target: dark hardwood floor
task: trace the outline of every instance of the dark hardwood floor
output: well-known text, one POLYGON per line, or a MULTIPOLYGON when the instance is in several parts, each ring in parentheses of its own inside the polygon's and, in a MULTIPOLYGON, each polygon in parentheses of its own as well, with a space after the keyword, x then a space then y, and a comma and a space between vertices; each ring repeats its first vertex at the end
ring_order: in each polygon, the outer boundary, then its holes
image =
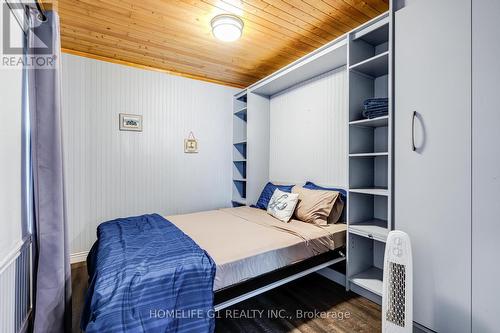
MULTIPOLYGON (((381 309, 379 305, 352 293, 346 293, 344 288, 317 274, 313 274, 238 304, 230 308, 221 311, 216 320, 216 333, 261 332, 289 332, 298 333, 347 332, 381 332, 381 309)), ((73 332, 80 332, 79 326, 80 316, 87 287, 87 272, 84 264, 77 264, 72 266, 73 300, 73 332)))

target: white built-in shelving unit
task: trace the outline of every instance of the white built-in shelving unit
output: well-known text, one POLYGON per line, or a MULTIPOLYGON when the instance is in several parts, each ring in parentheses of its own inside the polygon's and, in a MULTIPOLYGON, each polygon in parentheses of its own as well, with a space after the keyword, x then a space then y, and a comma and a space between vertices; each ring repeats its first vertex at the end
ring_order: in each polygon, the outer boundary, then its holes
POLYGON ((350 289, 380 303, 382 292, 383 260, 387 236, 392 227, 391 217, 392 189, 392 76, 392 66, 391 17, 385 14, 350 33, 348 40, 349 121, 349 198, 348 221, 348 263, 347 272, 350 289), (362 114, 364 101, 370 98, 380 98, 389 98, 389 115, 367 120, 362 114))
POLYGON ((346 125, 348 129, 347 166, 348 170, 347 237, 347 264, 343 267, 329 267, 322 274, 358 293, 381 304, 383 265, 386 237, 392 228, 392 64, 392 19, 388 12, 374 19, 357 29, 342 36, 254 84, 237 94, 234 99, 233 144, 233 206, 254 204, 269 177, 269 138, 270 99, 275 95, 325 73, 344 67, 348 73, 348 112, 346 125), (365 119, 362 113, 364 100, 376 97, 389 97, 389 114, 375 119, 365 119))

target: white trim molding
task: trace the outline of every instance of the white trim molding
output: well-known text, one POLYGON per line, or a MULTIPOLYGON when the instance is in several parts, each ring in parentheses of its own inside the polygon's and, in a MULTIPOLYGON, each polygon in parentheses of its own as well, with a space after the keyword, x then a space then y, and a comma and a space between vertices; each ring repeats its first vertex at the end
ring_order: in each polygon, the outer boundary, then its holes
POLYGON ((31 244, 31 235, 28 235, 18 242, 11 252, 8 253, 5 257, 0 263, 0 275, 18 258, 20 253, 22 252, 25 247, 31 244))
POLYGON ((82 252, 74 253, 70 255, 70 263, 72 264, 81 262, 85 262, 88 255, 89 251, 84 251, 82 252))

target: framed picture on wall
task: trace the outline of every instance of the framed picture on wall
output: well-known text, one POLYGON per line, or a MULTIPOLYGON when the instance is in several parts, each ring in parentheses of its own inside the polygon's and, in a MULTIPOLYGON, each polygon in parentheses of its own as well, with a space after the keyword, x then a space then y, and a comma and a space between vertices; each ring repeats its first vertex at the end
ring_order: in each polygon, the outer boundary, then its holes
POLYGON ((119 129, 122 131, 137 131, 142 132, 143 128, 142 120, 142 115, 137 115, 120 113, 119 116, 119 129))

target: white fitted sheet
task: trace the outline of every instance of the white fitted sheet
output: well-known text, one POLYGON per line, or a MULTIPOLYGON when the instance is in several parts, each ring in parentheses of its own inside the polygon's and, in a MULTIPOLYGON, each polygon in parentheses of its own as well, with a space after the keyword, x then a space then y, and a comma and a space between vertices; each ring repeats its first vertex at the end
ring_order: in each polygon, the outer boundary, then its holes
POLYGON ((344 246, 346 237, 346 224, 334 224, 322 227, 294 220, 289 223, 282 222, 269 215, 266 211, 249 207, 239 207, 218 210, 165 217, 190 237, 213 258, 216 264, 216 275, 214 283, 214 290, 219 290, 269 272, 301 261, 322 253, 344 246))

